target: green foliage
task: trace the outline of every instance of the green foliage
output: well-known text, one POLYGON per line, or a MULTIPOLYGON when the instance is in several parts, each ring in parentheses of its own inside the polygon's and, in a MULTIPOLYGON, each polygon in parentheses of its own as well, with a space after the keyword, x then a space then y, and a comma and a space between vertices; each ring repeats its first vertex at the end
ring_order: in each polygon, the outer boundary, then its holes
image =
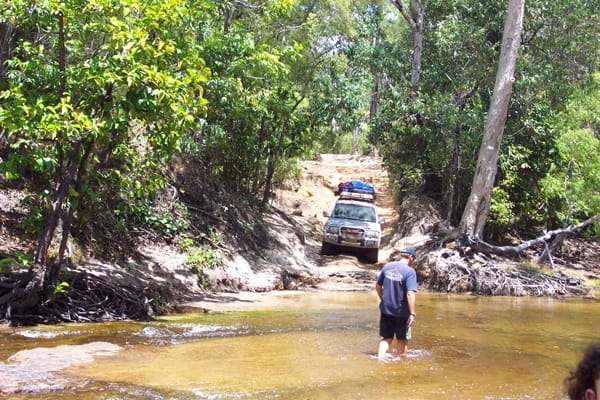
POLYGON ((541 268, 538 264, 536 264, 526 261, 519 263, 519 268, 524 271, 529 273, 535 275, 541 274, 543 272, 541 268))
POLYGON ((194 243, 195 243, 193 238, 187 237, 182 237, 178 246, 180 250, 185 251, 187 251, 193 247, 194 243))
POLYGON ((522 144, 513 142, 507 144, 499 157, 498 161, 500 182, 494 189, 492 195, 491 221, 495 228, 501 231, 503 227, 513 226, 519 229, 527 229, 542 222, 543 218, 533 212, 539 201, 538 180, 548 167, 540 157, 536 150, 543 154, 547 154, 544 148, 547 144, 540 143, 539 149, 534 149, 528 144, 522 144), (502 219, 501 215, 507 217, 502 219), (506 213, 502 212, 503 208, 506 213))
MULTIPOLYGON (((112 210, 122 213, 141 204, 137 213, 144 213, 144 202, 151 199, 165 183, 164 171, 182 138, 198 131, 206 104, 203 87, 209 72, 199 54, 197 22, 207 17, 203 1, 192 4, 182 0, 170 0, 158 3, 150 0, 134 0, 116 3, 111 0, 90 2, 80 0, 39 2, 32 6, 29 1, 15 0, 2 13, 3 20, 13 24, 17 33, 10 56, 6 61, 7 78, 0 92, 0 125, 5 129, 11 154, 1 167, 6 178, 31 177, 44 194, 31 202, 29 228, 41 230, 50 198, 54 200, 61 182, 71 185, 62 206, 65 211, 71 210, 77 217, 74 228, 83 238, 90 222, 100 229, 119 230, 123 221, 110 215, 112 210), (65 30, 64 42, 59 32, 65 30)), ((170 231, 174 225, 163 216, 149 217, 148 224, 170 231)))
MULTIPOLYGON (((566 111, 558 116, 556 120, 556 128, 557 132, 556 149, 558 157, 549 169, 548 173, 541 183, 546 204, 551 205, 549 216, 558 219, 563 226, 574 224, 592 216, 600 213, 600 149, 600 139, 597 134, 600 126, 600 74, 596 73, 595 78, 595 84, 576 94, 568 104, 566 111)), ((600 234, 600 224, 596 223, 594 230, 595 234, 600 234)))
POLYGON ((26 251, 19 250, 15 251, 14 255, 19 265, 27 266, 31 266, 33 262, 33 253, 29 251, 26 251))
POLYGON ((28 251, 16 250, 13 255, 0 259, 0 272, 9 272, 15 269, 32 266, 33 260, 33 253, 28 251))
POLYGON ((579 1, 569 3, 534 1, 528 4, 523 37, 525 42, 520 48, 517 69, 517 79, 514 86, 499 166, 498 185, 509 194, 515 215, 514 226, 520 229, 541 225, 552 226, 561 225, 556 216, 564 211, 565 203, 554 200, 548 201, 543 188, 543 180, 554 164, 562 164, 556 143, 559 132, 557 115, 562 115, 568 104, 565 99, 569 98, 583 86, 589 85, 592 74, 597 67, 598 49, 590 49, 589 40, 599 40, 597 27, 600 20, 597 15, 589 15, 589 2, 579 1))
POLYGON ((311 118, 309 93, 315 50, 311 43, 314 20, 294 2, 280 0, 265 3, 257 9, 241 3, 236 5, 241 16, 227 31, 223 31, 224 15, 206 22, 204 28, 201 54, 213 74, 206 84, 206 94, 209 104, 202 132, 186 147, 205 164, 209 172, 231 189, 257 197, 263 195, 265 187, 272 184, 275 171, 284 169, 287 162, 308 152, 314 142, 314 133, 309 129, 311 118))
POLYGON ((513 205, 510 200, 510 195, 501 188, 499 187, 494 187, 492 195, 492 201, 490 208, 489 223, 501 226, 509 226, 513 218, 514 218, 513 205))
POLYGON ((186 264, 190 266, 192 270, 198 273, 205 269, 213 269, 219 266, 223 262, 221 254, 218 249, 211 248, 211 247, 206 245, 199 247, 190 249, 188 255, 186 262, 186 264))
POLYGON ((36 193, 25 196, 22 202, 23 206, 28 209, 28 213, 22 224, 25 234, 29 238, 35 238, 44 227, 46 220, 46 211, 49 205, 49 197, 50 193, 49 190, 45 190, 40 193, 36 193))
POLYGON ((66 293, 70 286, 68 282, 62 281, 61 282, 57 282, 56 286, 55 284, 54 294, 62 294, 66 293))
MULTIPOLYGON (((486 40, 486 29, 494 29, 499 22, 497 5, 488 3, 484 6, 473 2, 428 2, 425 21, 427 25, 423 53, 423 70, 421 75, 419 96, 409 103, 410 52, 405 51, 399 58, 386 60, 385 73, 393 83, 381 96, 381 111, 373 125, 373 140, 381 145, 381 152, 401 188, 408 189, 421 185, 428 179, 436 178, 440 185, 433 190, 447 200, 449 191, 453 196, 453 217, 458 218, 470 189, 476 157, 483 130, 487 106, 489 83, 493 83, 493 72, 491 66, 495 61, 493 47, 486 40)), ((406 30, 401 40, 407 50, 412 47, 412 31, 406 30)), ((400 24, 406 22, 400 17, 400 24)))
POLYGON ((0 259, 0 272, 8 272, 12 270, 13 266, 17 265, 17 264, 16 260, 12 257, 7 257, 0 259))
POLYGON ((209 235, 204 237, 207 243, 198 245, 192 238, 184 238, 181 242, 179 247, 188 254, 185 264, 189 266, 193 272, 197 273, 199 285, 205 288, 209 286, 208 274, 205 270, 217 268, 222 265, 224 261, 224 256, 219 247, 222 240, 216 231, 212 230, 209 235))
POLYGON ((371 144, 376 144, 377 135, 369 135, 368 121, 375 117, 370 108, 379 94, 376 82, 381 81, 381 77, 396 72, 403 73, 402 68, 385 71, 387 63, 401 64, 403 55, 402 49, 403 43, 398 42, 402 30, 398 28, 398 24, 391 24, 385 17, 391 11, 389 2, 370 2, 366 3, 355 2, 352 12, 347 15, 349 26, 342 32, 343 38, 333 36, 331 40, 339 39, 339 49, 334 50, 331 55, 317 72, 313 81, 313 115, 312 124, 319 133, 320 150, 325 152, 344 153, 351 153, 354 132, 358 133, 358 149, 361 153, 371 144))
MULTIPOLYGON (((498 1, 481 3, 473 0, 455 1, 428 1, 425 15, 426 33, 423 48, 423 64, 419 97, 412 103, 407 102, 410 65, 402 60, 410 60, 411 32, 407 31, 398 41, 405 44, 405 52, 398 58, 383 59, 382 70, 388 85, 380 94, 380 113, 373 122, 372 141, 381 145, 381 153, 401 187, 420 186, 429 175, 439 177, 441 198, 451 199, 453 223, 458 223, 469 193, 496 73, 506 8, 506 3, 498 1)), ((545 220, 540 206, 542 201, 540 181, 547 174, 551 164, 557 162, 558 153, 555 145, 555 117, 565 106, 564 100, 580 84, 589 84, 590 74, 597 69, 598 47, 589 45, 600 40, 598 28, 599 18, 584 0, 566 3, 535 0, 527 3, 527 14, 509 113, 501 149, 491 225, 496 231, 513 227, 530 227, 545 220)), ((554 200, 548 203, 552 214, 562 205, 554 200)))
MULTIPOLYGON (((354 147, 355 133, 344 133, 346 134, 331 135, 331 138, 328 140, 327 147, 322 147, 323 151, 328 153, 345 154, 353 153, 354 147)), ((368 136, 364 134, 359 134, 357 135, 356 151, 360 154, 365 154, 369 147, 368 136)))
POLYGON ((172 237, 179 233, 185 232, 190 227, 187 221, 184 217, 180 216, 183 212, 183 206, 179 204, 175 204, 173 209, 160 209, 154 206, 148 201, 142 201, 132 206, 129 215, 134 221, 136 225, 145 226, 165 237, 172 237))
POLYGON ((293 158, 291 159, 283 160, 276 170, 273 179, 273 183, 275 187, 281 187, 283 183, 289 180, 295 180, 300 178, 302 173, 302 169, 299 158, 293 158))

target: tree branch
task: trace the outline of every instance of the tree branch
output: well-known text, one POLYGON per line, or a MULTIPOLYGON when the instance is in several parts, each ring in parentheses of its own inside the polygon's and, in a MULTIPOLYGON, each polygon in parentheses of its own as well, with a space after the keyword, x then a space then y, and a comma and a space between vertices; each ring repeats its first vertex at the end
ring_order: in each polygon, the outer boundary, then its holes
POLYGON ((396 7, 404 18, 408 23, 410 25, 411 29, 413 32, 417 30, 417 26, 415 21, 414 20, 408 13, 406 9, 402 3, 401 0, 390 0, 392 4, 396 7))
POLYGON ((497 246, 490 244, 475 237, 469 237, 468 240, 473 250, 487 254, 495 254, 507 256, 516 256, 525 250, 539 244, 551 242, 556 235, 569 234, 580 230, 600 220, 600 213, 576 225, 572 225, 567 227, 550 231, 539 237, 522 243, 516 246, 497 246))

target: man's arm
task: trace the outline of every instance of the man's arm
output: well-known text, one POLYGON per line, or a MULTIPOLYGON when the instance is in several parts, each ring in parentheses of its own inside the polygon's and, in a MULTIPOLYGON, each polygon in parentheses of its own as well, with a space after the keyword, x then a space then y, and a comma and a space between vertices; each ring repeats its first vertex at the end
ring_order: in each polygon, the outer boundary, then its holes
POLYGON ((375 287, 377 294, 381 302, 383 293, 383 289, 382 285, 378 284, 376 284, 375 287))
POLYGON ((408 324, 410 327, 414 323, 416 314, 416 292, 411 290, 410 289, 407 293, 407 300, 410 312, 410 315, 408 320, 408 324))

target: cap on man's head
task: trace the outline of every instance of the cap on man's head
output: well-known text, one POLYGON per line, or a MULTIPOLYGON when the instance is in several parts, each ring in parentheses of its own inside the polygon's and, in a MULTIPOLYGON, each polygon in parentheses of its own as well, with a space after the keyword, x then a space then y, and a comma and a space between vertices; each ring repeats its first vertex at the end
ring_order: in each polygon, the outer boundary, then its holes
POLYGON ((414 248, 410 247, 409 247, 402 250, 401 249, 401 254, 404 255, 409 255, 413 257, 414 258, 416 258, 416 252, 414 248))

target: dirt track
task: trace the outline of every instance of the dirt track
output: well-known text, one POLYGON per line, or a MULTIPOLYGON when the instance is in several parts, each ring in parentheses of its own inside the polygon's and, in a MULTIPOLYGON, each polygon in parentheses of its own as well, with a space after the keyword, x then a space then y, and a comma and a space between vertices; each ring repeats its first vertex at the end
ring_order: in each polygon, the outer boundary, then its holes
MULTIPOLYGON (((334 192, 340 182, 347 180, 362 180, 373 185, 377 193, 376 203, 380 216, 384 219, 383 230, 384 239, 379 258, 380 262, 388 259, 390 249, 386 245, 393 234, 393 227, 397 224, 398 216, 395 206, 393 196, 390 191, 387 173, 382 167, 381 160, 375 157, 331 154, 322 154, 319 160, 304 161, 302 166, 303 170, 301 179, 294 186, 281 189, 276 193, 275 205, 282 208, 286 213, 293 216, 304 228, 309 249, 317 253, 320 247, 322 227, 326 220, 322 211, 331 211, 336 199, 334 192)), ((318 263, 321 267, 340 268, 366 269, 378 268, 378 264, 370 267, 361 263, 353 256, 340 255, 333 257, 321 257, 318 263)))
MULTIPOLYGON (((398 218, 393 196, 390 191, 387 173, 383 170, 380 159, 366 156, 323 154, 320 160, 303 161, 301 178, 276 192, 273 205, 292 218, 302 229, 305 239, 303 250, 305 256, 315 268, 315 275, 320 276, 320 282, 312 289, 341 291, 364 290, 373 290, 374 280, 377 272, 388 259, 393 249, 391 244, 398 218), (376 203, 380 216, 384 218, 383 232, 384 236, 378 264, 366 264, 359 261, 357 257, 349 254, 342 254, 335 256, 320 256, 322 226, 326 220, 322 211, 331 211, 336 200, 334 192, 340 182, 347 180, 360 180, 371 183, 377 191, 376 203)), ((275 290, 262 293, 243 291, 239 293, 217 293, 205 295, 202 300, 186 303, 187 306, 198 307, 213 311, 221 311, 276 308, 293 301, 303 291, 291 290, 275 290)))

